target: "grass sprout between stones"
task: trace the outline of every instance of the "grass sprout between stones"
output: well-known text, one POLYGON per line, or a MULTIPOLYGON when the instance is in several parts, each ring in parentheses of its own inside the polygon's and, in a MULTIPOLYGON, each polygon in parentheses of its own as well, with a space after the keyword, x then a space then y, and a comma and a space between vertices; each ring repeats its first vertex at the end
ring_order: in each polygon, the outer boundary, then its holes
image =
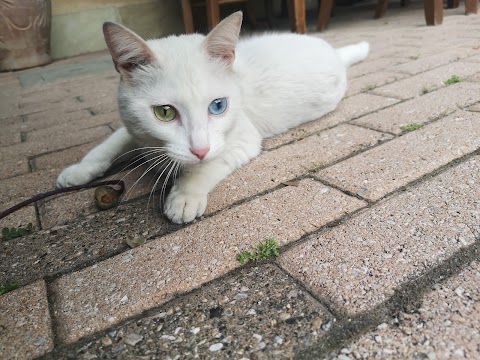
POLYGON ((404 124, 400 125, 400 129, 408 131, 412 131, 417 130, 423 127, 423 125, 421 124, 415 123, 411 123, 409 124, 404 124))
POLYGON ((444 81, 444 84, 448 86, 449 85, 457 83, 462 81, 462 79, 457 75, 452 75, 448 80, 444 81))
POLYGON ((14 282, 16 283, 9 283, 0 285, 0 296, 5 294, 18 288, 18 283, 14 282))
POLYGON ((273 257, 277 257, 279 254, 278 246, 274 238, 268 238, 256 246, 252 248, 252 252, 244 251, 237 255, 237 259, 241 264, 245 264, 248 261, 258 261, 267 259, 273 257))
POLYGON ((12 227, 13 228, 4 227, 2 230, 2 236, 4 240, 9 240, 14 238, 21 237, 26 235, 32 231, 33 227, 32 223, 30 223, 24 227, 20 227, 16 228, 12 227))

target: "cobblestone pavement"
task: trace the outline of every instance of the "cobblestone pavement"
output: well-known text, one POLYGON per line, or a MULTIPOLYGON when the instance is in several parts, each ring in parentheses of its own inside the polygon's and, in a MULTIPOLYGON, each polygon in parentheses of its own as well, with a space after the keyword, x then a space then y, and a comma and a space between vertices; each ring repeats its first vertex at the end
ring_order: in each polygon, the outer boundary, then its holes
MULTIPOLYGON (((207 214, 190 225, 180 226, 167 222, 158 211, 159 191, 150 202, 151 176, 135 184, 144 169, 113 171, 108 178, 125 177, 128 192, 121 206, 101 212, 94 207, 92 189, 39 201, 1 220, 1 226, 35 225, 31 235, 0 241, 0 284, 18 283, 19 288, 0 297, 0 359, 26 359, 38 357, 49 359, 284 359, 423 359, 480 358, 480 63, 480 16, 464 16, 462 7, 446 11, 443 26, 425 27, 421 5, 392 9, 384 19, 373 21, 371 9, 335 16, 323 37, 336 46, 362 40, 371 42, 371 56, 349 70, 349 91, 335 112, 264 142, 264 153, 225 180, 210 194, 207 214), (235 256, 270 237, 280 245, 280 256, 261 262, 241 265, 235 256), (147 242, 131 250, 126 240, 141 237, 147 242)), ((45 67, 0 75, 0 203, 4 209, 37 193, 53 189, 58 174, 121 125, 115 100, 118 78, 106 52, 59 61, 45 67)))

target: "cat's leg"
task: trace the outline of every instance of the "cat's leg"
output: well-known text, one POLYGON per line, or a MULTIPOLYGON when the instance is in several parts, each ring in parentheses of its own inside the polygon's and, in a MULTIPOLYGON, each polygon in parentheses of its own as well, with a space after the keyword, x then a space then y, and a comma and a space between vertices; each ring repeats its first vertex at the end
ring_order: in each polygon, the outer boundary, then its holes
POLYGON ((259 154, 261 150, 261 140, 259 136, 255 141, 248 141, 248 144, 241 144, 244 146, 239 146, 220 157, 211 160, 205 163, 201 163, 185 170, 185 171, 172 188, 165 202, 164 213, 172 222, 181 224, 191 222, 197 217, 203 215, 207 205, 207 195, 217 184, 235 170, 243 165, 259 154))
POLYGON ((85 184, 96 178, 101 176, 106 172, 113 162, 124 154, 137 147, 132 137, 125 128, 120 128, 113 133, 103 142, 91 150, 79 163, 69 166, 62 171, 57 179, 57 187, 64 187, 85 184))

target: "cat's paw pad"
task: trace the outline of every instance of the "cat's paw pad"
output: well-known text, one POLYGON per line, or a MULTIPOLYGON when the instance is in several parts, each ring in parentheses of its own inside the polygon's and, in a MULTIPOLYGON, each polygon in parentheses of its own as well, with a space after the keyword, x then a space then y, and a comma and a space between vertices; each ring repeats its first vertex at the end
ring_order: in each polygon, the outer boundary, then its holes
POLYGON ((187 193, 174 188, 173 187, 166 200, 164 211, 165 216, 173 222, 179 224, 192 222, 197 217, 203 215, 207 205, 207 194, 187 193))
POLYGON ((79 163, 70 166, 64 169, 60 174, 57 179, 56 184, 58 188, 62 188, 66 187, 86 184, 98 176, 93 175, 95 172, 92 166, 90 166, 83 164, 79 163))

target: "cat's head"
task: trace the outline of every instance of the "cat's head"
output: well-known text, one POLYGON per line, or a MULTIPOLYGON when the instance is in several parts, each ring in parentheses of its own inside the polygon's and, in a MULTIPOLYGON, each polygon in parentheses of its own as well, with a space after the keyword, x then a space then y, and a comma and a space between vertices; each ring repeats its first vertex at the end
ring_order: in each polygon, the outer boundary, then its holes
POLYGON ((241 106, 239 92, 234 76, 235 48, 238 40, 242 19, 241 11, 226 18, 211 31, 206 37, 198 34, 177 36, 145 41, 130 30, 120 25, 108 22, 103 27, 106 42, 112 56, 116 70, 120 73, 122 78, 119 90, 119 106, 123 121, 131 133, 149 145, 162 144, 170 158, 184 164, 193 164, 212 159, 219 155, 226 144, 225 137, 233 127, 241 106))

